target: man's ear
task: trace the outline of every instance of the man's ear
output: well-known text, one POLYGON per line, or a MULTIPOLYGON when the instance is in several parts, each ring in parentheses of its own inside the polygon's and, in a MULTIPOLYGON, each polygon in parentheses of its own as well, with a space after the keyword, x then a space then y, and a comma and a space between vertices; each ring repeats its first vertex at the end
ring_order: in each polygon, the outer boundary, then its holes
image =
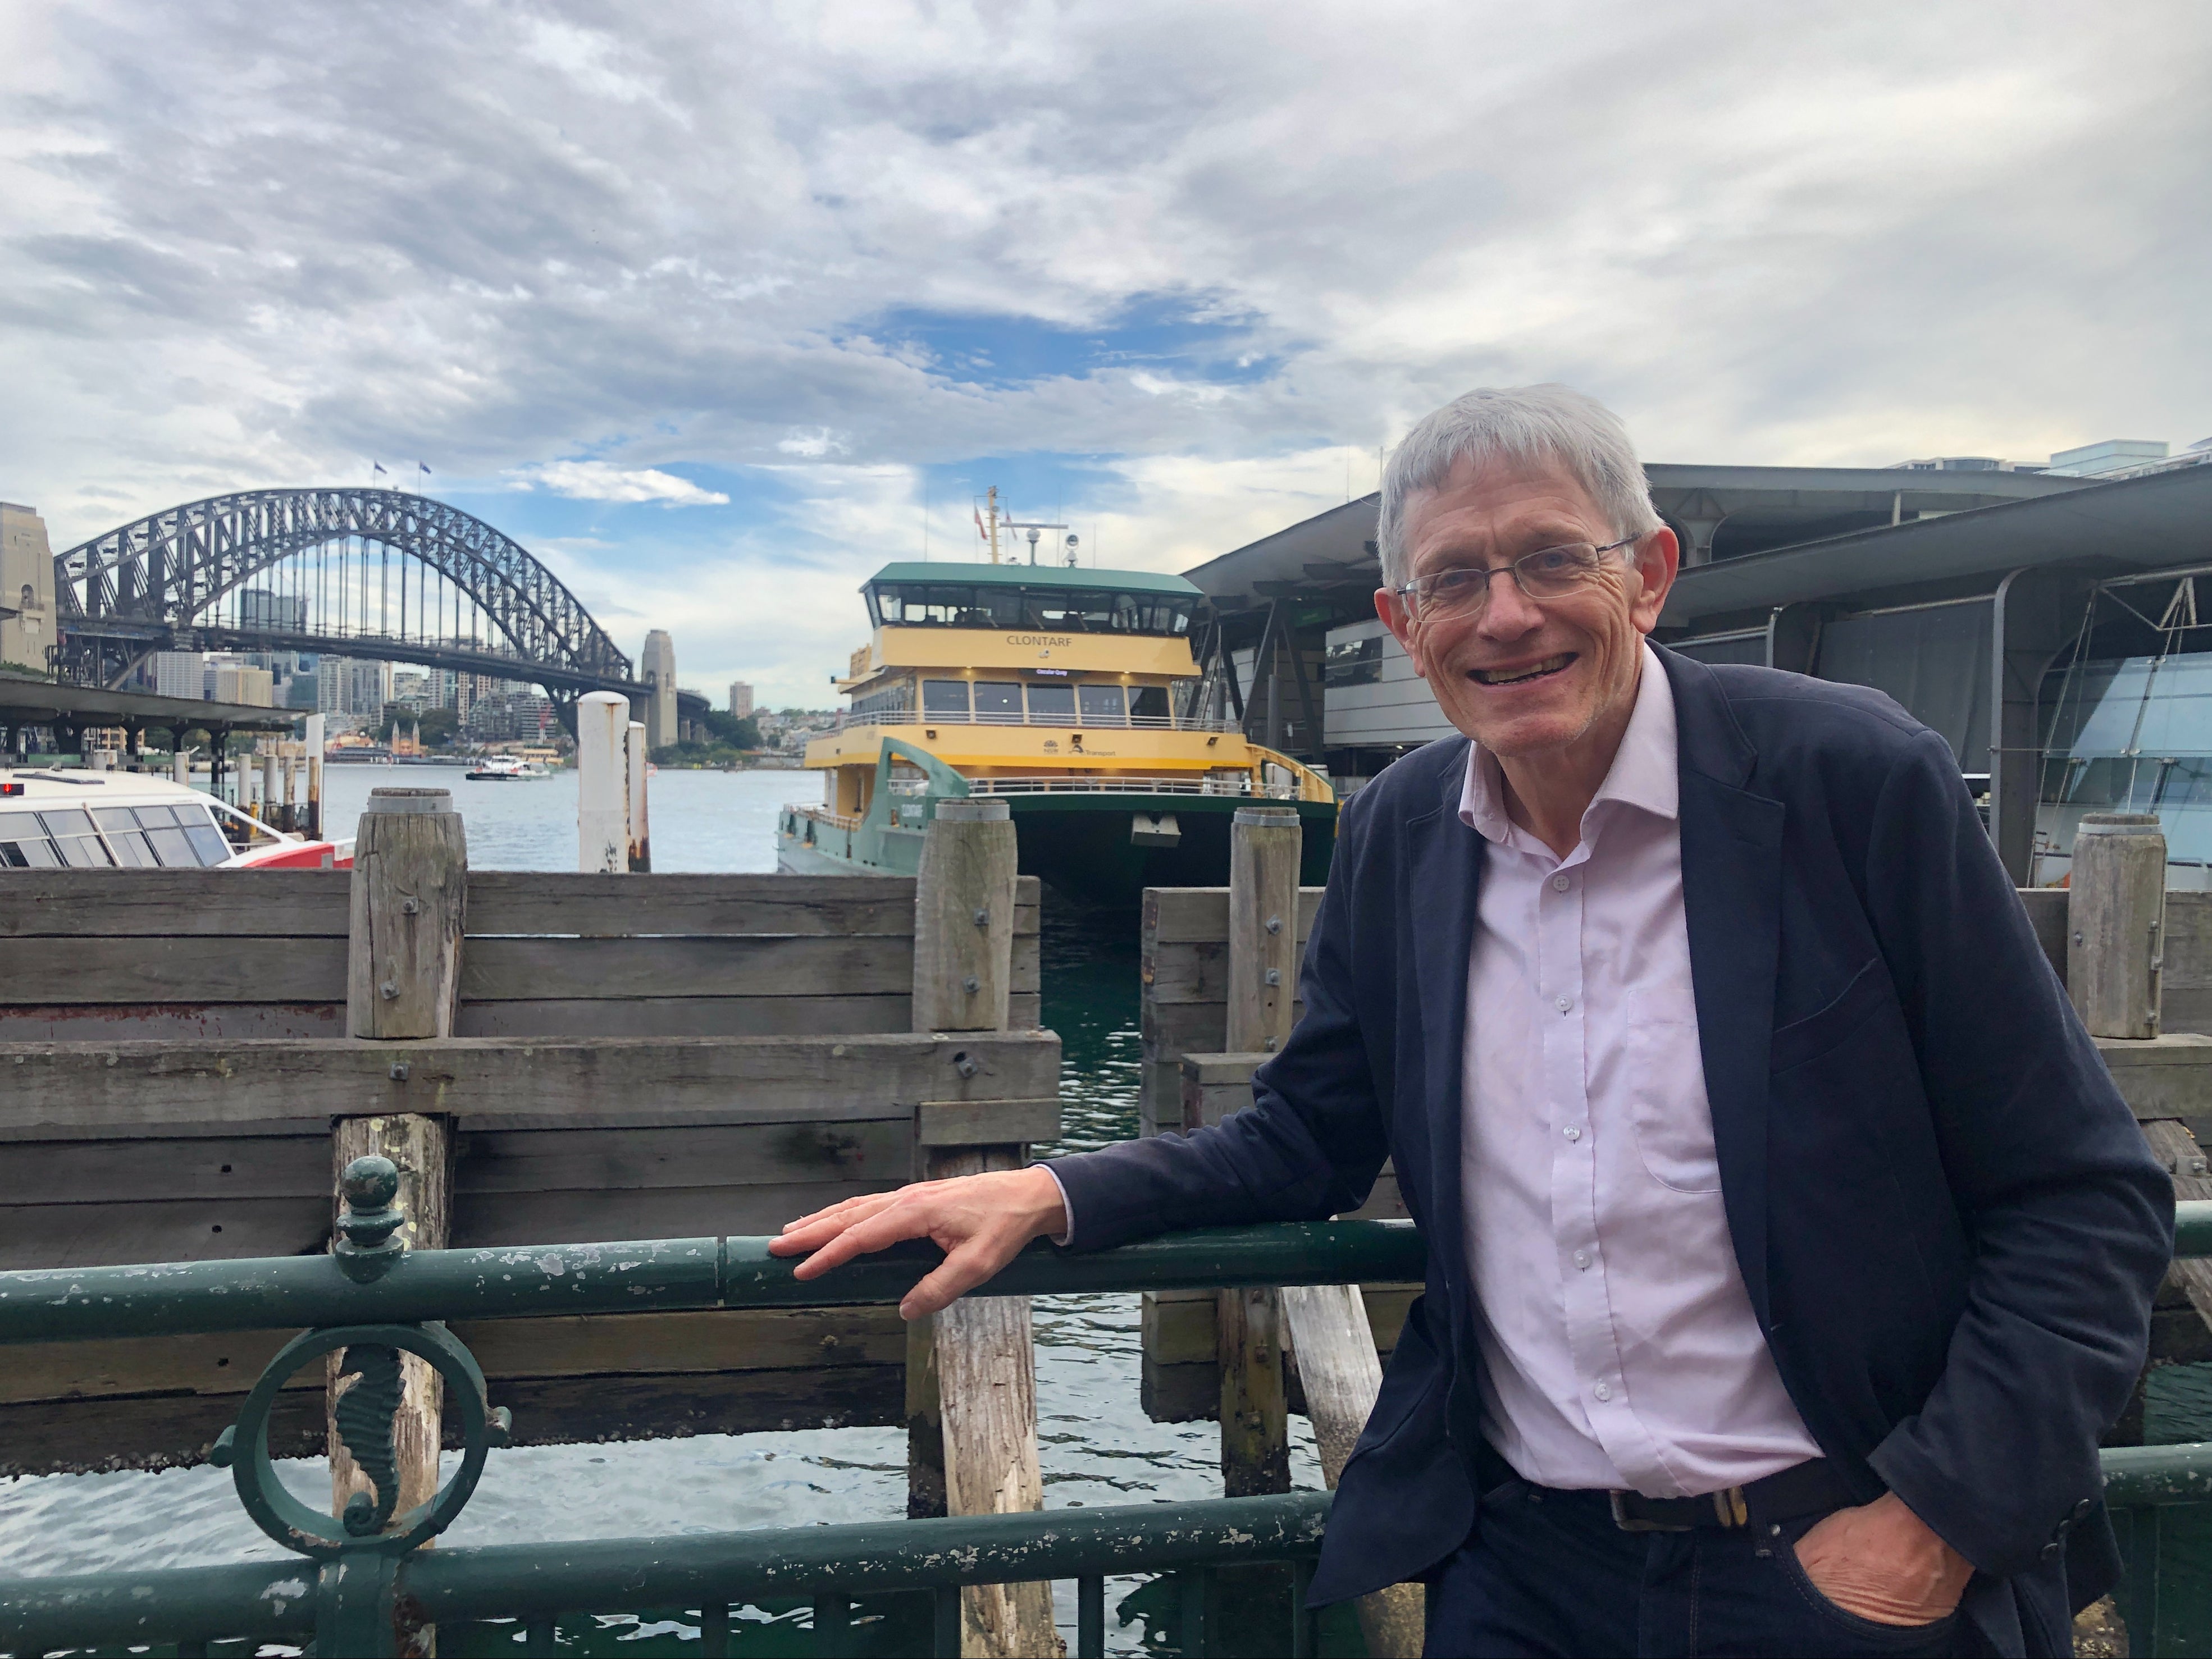
POLYGON ((1649 635, 1656 627, 1667 596, 1679 572, 1680 550, 1676 537, 1671 529, 1662 526, 1639 539, 1633 550, 1633 562, 1642 579, 1642 591, 1632 608, 1632 621, 1640 632, 1649 635))
POLYGON ((1410 637, 1411 623, 1401 598, 1388 587, 1378 587, 1374 592, 1374 603, 1377 617, 1383 621, 1414 665, 1417 675, 1426 678, 1410 637))

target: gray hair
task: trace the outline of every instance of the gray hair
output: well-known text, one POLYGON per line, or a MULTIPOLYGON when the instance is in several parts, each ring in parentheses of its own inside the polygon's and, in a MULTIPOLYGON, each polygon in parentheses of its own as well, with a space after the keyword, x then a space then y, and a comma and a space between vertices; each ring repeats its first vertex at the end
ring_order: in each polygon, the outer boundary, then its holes
POLYGON ((1615 536, 1641 538, 1662 526, 1650 498, 1649 484, 1627 431, 1619 417, 1595 399, 1559 384, 1509 388, 1479 388, 1464 394, 1421 420, 1392 453, 1382 483, 1377 544, 1384 585, 1394 588, 1407 580, 1405 516, 1411 496, 1441 486, 1459 460, 1470 459, 1479 464, 1493 458, 1549 460, 1563 466, 1585 489, 1610 521, 1615 536))

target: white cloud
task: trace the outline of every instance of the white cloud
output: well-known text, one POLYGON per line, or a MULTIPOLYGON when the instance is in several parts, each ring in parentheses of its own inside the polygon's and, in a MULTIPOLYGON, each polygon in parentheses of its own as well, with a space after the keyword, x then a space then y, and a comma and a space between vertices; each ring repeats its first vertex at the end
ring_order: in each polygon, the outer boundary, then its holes
POLYGON ((507 474, 512 488, 526 490, 541 487, 569 499, 626 503, 659 501, 669 506, 727 505, 731 498, 726 494, 707 490, 672 474, 649 468, 629 469, 599 461, 559 461, 512 470, 507 474))
POLYGON ((1371 487, 1373 447, 1468 385, 1560 378, 1608 399, 1656 459, 1863 462, 1960 452, 2024 458, 2118 433, 2186 441, 2212 427, 2206 156, 2212 155, 2212 40, 2197 0, 2142 0, 2119 26, 2082 27, 2079 3, 1885 0, 1434 4, 1434 0, 941 3, 631 8, 617 31, 581 0, 512 8, 396 0, 371 30, 329 8, 90 0, 0 9, 0 494, 43 508, 58 547, 170 503, 240 486, 360 479, 368 456, 422 456, 443 482, 501 479, 582 500, 714 506, 755 477, 800 499, 787 525, 708 561, 642 536, 605 556, 623 572, 587 603, 674 605, 698 673, 818 686, 860 628, 849 589, 876 562, 919 552, 926 505, 936 556, 974 547, 966 505, 920 479, 968 471, 977 491, 1037 451, 1088 458, 1055 510, 1111 562, 1178 568, 1334 501, 1371 487), (1240 319, 1233 386, 1167 352, 979 386, 953 372, 977 354, 1012 365, 1018 340, 920 341, 900 318, 935 312, 1095 329, 1144 300, 1240 319))

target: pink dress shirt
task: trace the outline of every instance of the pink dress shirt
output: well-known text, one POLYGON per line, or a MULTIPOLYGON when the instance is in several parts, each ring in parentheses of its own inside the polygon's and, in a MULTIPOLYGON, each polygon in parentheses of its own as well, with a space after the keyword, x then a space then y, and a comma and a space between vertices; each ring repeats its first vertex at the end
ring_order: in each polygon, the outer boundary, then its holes
POLYGON ((1581 820, 1581 842, 1564 860, 1507 817, 1497 760, 1478 746, 1471 750, 1460 815, 1486 842, 1468 981, 1462 1177, 1484 1374, 1484 1428, 1495 1447, 1525 1480, 1559 1488, 1632 1489, 1650 1497, 1695 1496, 1744 1483, 1820 1455, 1783 1387, 1741 1282, 1723 1209, 1693 998, 1681 876, 1675 714, 1665 672, 1647 647, 1630 725, 1609 774, 1581 820))

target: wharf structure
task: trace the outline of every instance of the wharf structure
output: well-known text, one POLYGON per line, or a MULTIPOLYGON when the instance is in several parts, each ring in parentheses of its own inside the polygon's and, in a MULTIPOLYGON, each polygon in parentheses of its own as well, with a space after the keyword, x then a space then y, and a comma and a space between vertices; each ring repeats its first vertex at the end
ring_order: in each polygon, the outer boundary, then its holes
MULTIPOLYGON (((2212 465, 2182 465, 2114 479, 1998 470, 1647 466, 1655 502, 1686 553, 1656 638, 1701 660, 1765 665, 1881 689, 1948 740, 2009 872, 2023 887, 2063 879, 2080 817, 2095 810, 2152 811, 2165 826, 2177 885, 2212 884, 2212 465)), ((1376 498, 1370 495, 1310 518, 1188 572, 1212 601, 1208 672, 1241 688, 1243 708, 1283 746, 1351 788, 1407 750, 1451 730, 1373 610, 1376 498)))

